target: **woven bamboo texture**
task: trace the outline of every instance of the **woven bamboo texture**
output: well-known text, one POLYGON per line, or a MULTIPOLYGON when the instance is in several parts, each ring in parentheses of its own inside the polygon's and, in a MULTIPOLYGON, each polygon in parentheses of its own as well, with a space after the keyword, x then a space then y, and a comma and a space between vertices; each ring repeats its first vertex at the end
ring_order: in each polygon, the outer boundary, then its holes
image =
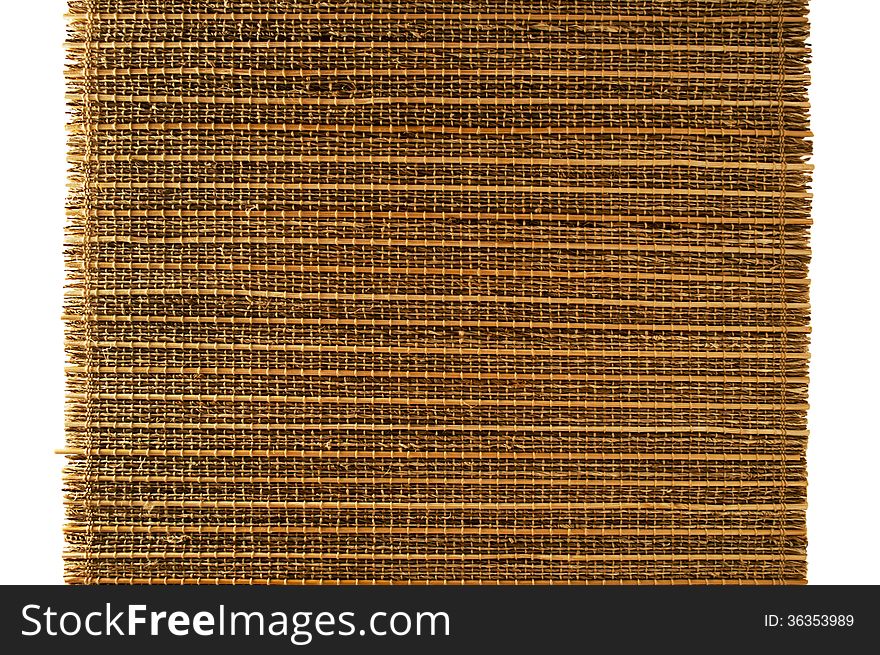
POLYGON ((808 54, 805 0, 327 0, 71 0, 68 81, 71 113, 67 320, 68 371, 66 576, 70 583, 795 583, 806 579, 805 484, 809 226, 808 54))

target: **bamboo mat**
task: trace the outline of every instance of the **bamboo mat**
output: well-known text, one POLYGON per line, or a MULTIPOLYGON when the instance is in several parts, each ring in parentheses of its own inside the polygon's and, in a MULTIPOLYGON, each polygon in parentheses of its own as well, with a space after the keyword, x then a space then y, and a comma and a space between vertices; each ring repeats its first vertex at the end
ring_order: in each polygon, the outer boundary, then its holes
POLYGON ((67 321, 68 374, 66 575, 70 583, 794 583, 806 580, 805 477, 808 305, 809 150, 806 0, 435 0, 71 0, 68 80, 71 121, 67 321))

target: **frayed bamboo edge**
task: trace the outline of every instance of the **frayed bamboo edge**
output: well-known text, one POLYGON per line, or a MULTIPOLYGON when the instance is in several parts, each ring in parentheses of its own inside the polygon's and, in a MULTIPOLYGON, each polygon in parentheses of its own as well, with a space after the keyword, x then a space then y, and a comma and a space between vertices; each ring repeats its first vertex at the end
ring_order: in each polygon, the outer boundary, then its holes
MULTIPOLYGON (((807 42, 811 28, 809 20, 809 0, 798 0, 798 9, 805 19, 797 34, 798 45, 804 46, 805 52, 796 56, 796 66, 802 71, 808 73, 806 79, 794 82, 794 90, 788 86, 783 90, 781 83, 778 89, 777 100, 792 96, 807 105, 805 111, 797 117, 797 129, 809 131, 810 113, 809 90, 810 82, 809 69, 811 58, 807 42)), ((784 238, 784 220, 792 215, 810 217, 812 206, 811 184, 812 180, 812 168, 796 172, 800 182, 797 186, 800 190, 806 190, 808 197, 796 199, 794 209, 785 203, 790 199, 783 197, 779 203, 780 239, 784 238)), ((803 136, 795 139, 798 143, 796 149, 801 160, 806 164, 812 154, 812 136, 803 136)), ((801 546, 801 561, 795 565, 801 579, 799 583, 806 584, 808 580, 807 538, 805 537, 801 546)), ((809 333, 798 341, 797 347, 805 356, 803 372, 809 377, 809 333)), ((783 46, 784 14, 781 4, 777 14, 778 45, 783 46)), ((784 130, 789 119, 780 106, 777 110, 777 130, 784 130)), ((804 248, 810 253, 810 226, 804 225, 801 232, 804 248)), ((790 148, 782 136, 779 140, 780 160, 785 161, 790 148)), ((802 491, 804 504, 807 498, 808 481, 805 463, 802 472, 805 485, 802 491)), ((782 572, 790 561, 787 551, 780 548, 782 572)), ((798 523, 806 528, 806 507, 798 511, 798 523)), ((801 289, 807 304, 806 313, 810 311, 809 285, 801 289)), ((800 410, 801 422, 806 426, 807 410, 800 410)), ((784 67, 784 57, 780 49, 779 58, 780 68, 784 67)), ((783 251, 781 267, 785 268, 786 255, 783 251)), ((785 362, 783 359, 782 375, 786 375, 785 362)), ((807 443, 804 441, 802 452, 806 452, 807 443)), ((785 185, 784 170, 781 184, 785 185)), ((783 435, 788 434, 783 424, 783 435)), ((810 254, 805 257, 809 265, 810 254)), ((782 348, 786 347, 788 341, 784 341, 782 348)), ((783 486, 782 494, 786 493, 783 486)))
MULTIPOLYGON (((82 73, 89 68, 90 49, 86 47, 68 50, 65 69, 67 113, 67 157, 68 169, 64 256, 66 277, 63 319, 64 323, 66 363, 65 438, 66 448, 55 452, 67 456, 63 469, 65 521, 64 573, 65 582, 73 584, 77 577, 91 575, 87 559, 91 550, 91 525, 89 508, 78 498, 71 495, 70 480, 74 478, 89 479, 90 459, 70 455, 69 448, 90 448, 90 400, 82 400, 79 395, 90 392, 91 382, 87 376, 78 375, 68 367, 89 365, 91 299, 81 295, 89 286, 89 243, 92 203, 90 199, 90 171, 93 165, 88 162, 92 143, 87 92, 89 79, 82 73), (77 543, 71 540, 69 530, 86 537, 77 543), (75 429, 70 426, 82 424, 85 429, 75 429)), ((68 39, 90 41, 91 24, 68 17, 67 28, 68 39)), ((70 10, 86 10, 91 3, 87 0, 70 0, 70 10)))

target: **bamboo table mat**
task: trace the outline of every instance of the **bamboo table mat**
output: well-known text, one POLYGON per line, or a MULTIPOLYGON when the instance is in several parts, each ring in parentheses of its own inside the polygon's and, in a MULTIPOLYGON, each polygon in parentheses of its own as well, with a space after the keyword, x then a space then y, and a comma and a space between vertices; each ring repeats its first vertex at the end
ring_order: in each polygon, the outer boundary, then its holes
POLYGON ((437 0, 70 0, 68 71, 71 179, 66 237, 69 284, 66 305, 68 367, 66 572, 69 583, 795 583, 805 581, 806 436, 809 226, 808 31, 805 0, 437 0))

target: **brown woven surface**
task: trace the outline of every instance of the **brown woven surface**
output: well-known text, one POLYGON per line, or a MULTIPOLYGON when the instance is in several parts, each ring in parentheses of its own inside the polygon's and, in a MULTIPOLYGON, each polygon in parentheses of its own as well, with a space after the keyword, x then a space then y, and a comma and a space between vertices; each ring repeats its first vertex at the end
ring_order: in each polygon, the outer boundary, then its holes
POLYGON ((71 281, 66 311, 69 356, 67 577, 70 582, 709 582, 778 583, 805 580, 805 473, 808 305, 807 29, 805 0, 438 0, 72 0, 69 67, 72 179, 67 237, 71 281))

